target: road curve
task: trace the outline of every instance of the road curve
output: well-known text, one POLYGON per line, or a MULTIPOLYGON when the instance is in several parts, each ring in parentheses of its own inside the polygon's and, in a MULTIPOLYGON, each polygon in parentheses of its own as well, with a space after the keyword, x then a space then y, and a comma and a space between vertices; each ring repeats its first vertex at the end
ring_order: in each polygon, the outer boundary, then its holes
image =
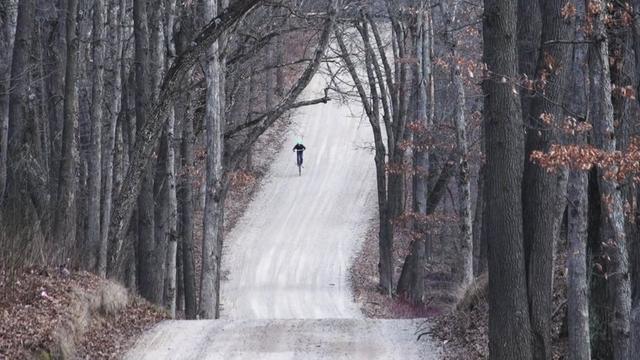
MULTIPOLYGON (((283 148, 277 155, 261 188, 234 229, 226 238, 227 247, 223 259, 223 269, 229 278, 222 283, 222 321, 165 321, 147 333, 125 358, 140 359, 355 359, 437 359, 430 342, 416 341, 417 320, 365 320, 353 300, 348 277, 350 262, 359 247, 376 208, 374 167, 371 149, 371 130, 367 122, 352 114, 349 109, 336 101, 304 108, 297 112, 283 148), (302 176, 298 176, 292 147, 302 137, 307 148, 302 176)), ((324 83, 323 75, 317 75, 306 92, 306 98, 321 96, 324 83)))

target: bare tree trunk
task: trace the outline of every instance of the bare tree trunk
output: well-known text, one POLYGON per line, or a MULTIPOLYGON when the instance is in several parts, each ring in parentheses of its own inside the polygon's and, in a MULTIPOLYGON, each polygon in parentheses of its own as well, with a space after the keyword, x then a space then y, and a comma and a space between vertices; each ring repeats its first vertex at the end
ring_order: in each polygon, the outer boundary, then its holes
MULTIPOLYGON (((633 297, 631 327, 631 354, 640 354, 640 209, 636 209, 636 236, 633 242, 634 245, 631 251, 633 261, 632 266, 634 271, 632 276, 633 282, 633 297)), ((636 95, 640 89, 640 0, 633 0, 634 17, 633 32, 633 42, 635 57, 636 85, 635 83, 636 95)), ((636 204, 640 203, 640 189, 636 189, 636 204)))
POLYGON ((9 114, 9 93, 11 78, 11 60, 12 54, 9 49, 13 49, 15 14, 12 8, 16 5, 11 1, 8 0, 4 14, 0 14, 0 42, 0 48, 8 49, 0 56, 0 207, 3 202, 7 179, 8 146, 9 114))
POLYGON ((425 297, 425 268, 427 257, 426 243, 429 237, 425 224, 427 212, 428 194, 428 184, 429 152, 425 145, 426 139, 426 134, 432 123, 431 98, 433 94, 429 91, 431 87, 432 60, 431 56, 430 6, 425 9, 423 3, 416 17, 416 23, 413 35, 417 64, 414 69, 414 82, 417 88, 415 104, 415 113, 421 129, 414 133, 413 162, 414 169, 413 182, 413 211, 418 217, 413 226, 417 234, 412 243, 410 254, 406 257, 397 286, 397 293, 402 294, 407 294, 408 299, 414 304, 422 304, 425 297))
POLYGON ((529 101, 523 100, 523 105, 529 104, 530 108, 525 110, 526 141, 524 178, 522 191, 525 256, 527 264, 529 306, 530 310, 534 359, 542 360, 552 358, 551 329, 553 274, 556 241, 558 234, 556 230, 557 220, 557 208, 564 205, 564 193, 562 193, 556 176, 531 161, 529 157, 532 151, 548 151, 550 146, 560 140, 556 129, 562 121, 563 111, 564 88, 569 72, 569 67, 555 65, 570 63, 570 47, 563 44, 548 45, 559 38, 569 41, 573 39, 574 29, 570 20, 562 18, 562 8, 566 2, 562 0, 545 0, 541 2, 542 20, 541 48, 535 73, 536 79, 547 78, 547 83, 544 89, 537 89, 529 101))
POLYGON ((77 152, 75 138, 75 131, 77 123, 77 91, 76 87, 77 73, 78 40, 76 31, 77 23, 76 19, 78 4, 78 0, 67 0, 66 17, 66 28, 67 58, 65 74, 64 118, 62 137, 62 146, 59 177, 57 209, 55 215, 56 219, 54 225, 54 236, 59 247, 58 261, 63 261, 68 256, 68 252, 75 243, 76 225, 75 200, 77 182, 75 174, 75 169, 77 162, 77 152))
MULTIPOLYGON (((167 204, 166 215, 167 217, 166 248, 165 260, 164 297, 163 303, 169 312, 170 316, 174 319, 176 314, 177 258, 178 233, 177 224, 177 201, 176 178, 176 170, 175 155, 176 151, 175 138, 176 107, 175 105, 170 108, 166 127, 167 149, 167 160, 165 166, 166 180, 167 204)), ((165 11, 166 17, 163 28, 164 38, 168 54, 171 56, 175 54, 174 29, 176 5, 176 0, 170 0, 165 3, 166 7, 165 11)), ((166 67, 170 67, 172 59, 170 57, 165 59, 166 67)), ((160 43, 159 48, 164 48, 160 43)))
MULTIPOLYGON (((206 53, 205 75, 207 86, 206 108, 205 112, 207 156, 206 161, 206 194, 204 215, 204 230, 203 234, 201 288, 199 310, 200 318, 210 319, 219 317, 219 270, 221 251, 218 241, 218 220, 221 214, 223 204, 220 197, 220 193, 222 189, 223 167, 222 159, 223 153, 224 120, 220 115, 224 113, 221 107, 220 79, 219 46, 217 40, 209 48, 206 53)), ((205 0, 205 17, 207 21, 216 17, 218 9, 217 0, 205 0)))
MULTIPOLYGON (((536 75, 536 68, 539 55, 542 24, 541 1, 517 0, 518 6, 518 14, 519 20, 517 25, 518 47, 518 63, 519 73, 529 79, 533 80, 536 75)), ((531 94, 525 90, 521 96, 521 104, 524 121, 529 118, 529 114, 531 102, 531 94)))
POLYGON ((471 210, 471 189, 469 176, 468 153, 468 146, 465 113, 465 91, 460 66, 458 62, 457 43, 452 29, 456 22, 459 1, 454 1, 446 11, 446 42, 449 50, 451 77, 451 81, 454 87, 455 98, 454 103, 454 123, 456 131, 457 150, 460 160, 459 164, 458 183, 460 230, 459 241, 455 243, 458 262, 458 281, 463 289, 473 282, 473 224, 471 210))
MULTIPOLYGON (((379 280, 380 287, 386 294, 391 295, 393 288, 393 259, 392 255, 393 227, 390 220, 389 207, 387 196, 387 188, 385 164, 385 149, 380 126, 380 99, 385 97, 378 97, 376 85, 376 77, 373 73, 371 50, 367 45, 365 64, 371 92, 370 101, 356 68, 349 56, 349 52, 345 44, 341 33, 336 31, 335 36, 341 51, 341 55, 354 82, 373 131, 375 146, 375 153, 376 175, 379 221, 379 232, 378 236, 380 257, 378 266, 379 280)), ((366 46, 368 43, 366 32, 362 31, 366 46)), ((362 30, 366 29, 366 22, 362 30)))
MULTIPOLYGON (((631 295, 629 266, 625 228, 624 212, 621 193, 615 180, 610 179, 606 176, 606 172, 612 169, 599 169, 598 182, 604 219, 600 233, 601 241, 606 244, 606 253, 610 260, 606 271, 610 293, 612 319, 610 325, 612 336, 613 359, 618 360, 627 360, 632 358, 630 351, 630 333, 631 295)), ((611 85, 609 63, 608 41, 604 21, 606 9, 605 3, 601 1, 591 2, 589 6, 599 6, 592 19, 594 26, 593 37, 599 41, 592 45, 590 51, 591 81, 591 90, 594 101, 594 126, 595 142, 598 147, 607 152, 614 152, 616 148, 613 107, 611 97, 611 85)))
POLYGON ((101 237, 100 220, 101 184, 102 176, 101 172, 102 138, 102 127, 104 87, 104 58, 105 54, 104 31, 104 11, 105 7, 102 0, 95 0, 93 5, 92 56, 93 69, 91 111, 91 144, 88 161, 88 243, 90 251, 88 255, 88 269, 98 270, 98 261, 100 250, 101 237))
POLYGON ((591 360, 589 322, 587 256, 587 213, 588 209, 587 188, 587 174, 578 170, 572 170, 570 174, 568 194, 569 209, 568 214, 568 241, 569 247, 567 252, 568 256, 568 300, 569 358, 573 360, 591 360))
MULTIPOLYGON (((428 97, 431 95, 428 91, 430 87, 432 61, 429 50, 430 46, 429 39, 430 33, 427 29, 429 22, 426 18, 429 16, 430 9, 421 8, 417 18, 415 40, 417 64, 415 77, 417 86, 416 105, 416 111, 417 121, 425 127, 420 132, 414 133, 414 142, 416 145, 413 150, 414 160, 413 191, 413 211, 417 214, 422 215, 426 215, 427 210, 429 155, 428 150, 424 148, 422 143, 426 140, 423 131, 427 132, 430 125, 431 118, 428 114, 428 108, 430 104, 428 97)), ((420 222, 414 222, 414 229, 420 232, 424 232, 424 228, 420 222)))
POLYGON ((10 79, 8 88, 12 90, 9 93, 8 134, 8 152, 7 156, 8 166, 14 170, 7 173, 6 195, 11 196, 18 195, 24 185, 27 189, 27 197, 33 189, 29 188, 30 183, 23 178, 22 163, 24 159, 32 156, 25 132, 29 121, 26 112, 28 93, 29 76, 28 72, 29 66, 29 54, 31 43, 31 35, 33 31, 35 20, 35 2, 28 0, 20 0, 18 4, 15 37, 12 54, 10 79))
MULTIPOLYGON (((567 197, 568 207, 567 213, 568 269, 568 309, 567 313, 569 342, 568 347, 569 360, 591 360, 591 342, 589 301, 590 293, 589 287, 590 265, 588 250, 589 235, 588 231, 589 219, 589 173, 572 170, 569 174, 567 197)), ((571 81, 567 94, 570 111, 579 117, 586 118, 588 113, 587 99, 588 95, 588 69, 584 66, 588 61, 588 44, 573 46, 572 73, 571 81)), ((576 42, 586 41, 586 35, 582 29, 585 23, 586 10, 584 2, 576 2, 576 25, 574 30, 576 42)), ((584 144, 584 138, 579 135, 576 139, 577 144, 584 144)))
MULTIPOLYGON (((136 266, 138 286, 141 295, 153 303, 160 304, 162 300, 162 294, 158 291, 157 280, 161 276, 157 275, 158 270, 155 266, 158 260, 156 255, 154 217, 155 203, 154 198, 153 161, 149 161, 145 166, 138 200, 137 221, 137 232, 138 244, 136 254, 137 262, 136 266)), ((149 32, 147 26, 147 10, 145 1, 134 1, 133 11, 134 23, 135 57, 135 104, 136 126, 136 146, 138 141, 138 134, 148 120, 146 118, 146 110, 153 94, 151 87, 153 86, 151 75, 153 71, 150 66, 149 60, 149 32)))
POLYGON ((486 121, 486 176, 485 180, 487 208, 486 231, 490 241, 488 255, 489 277, 489 350, 491 359, 532 359, 531 332, 529 322, 523 242, 521 189, 523 168, 524 146, 520 100, 510 81, 516 81, 518 72, 515 39, 513 35, 516 30, 516 5, 510 0, 484 0, 485 8, 483 23, 484 54, 488 69, 489 78, 484 80, 486 121))
MULTIPOLYGON (((191 93, 186 91, 177 101, 176 115, 181 118, 182 132, 181 136, 180 153, 181 161, 178 192, 178 204, 180 208, 180 250, 182 270, 182 277, 181 281, 183 285, 185 319, 195 319, 197 315, 196 275, 193 252, 194 210, 194 198, 193 194, 194 182, 193 176, 195 168, 194 157, 194 146, 195 140, 193 126, 193 114, 191 104, 191 93)), ((177 53, 182 53, 185 49, 192 36, 192 15, 186 11, 180 15, 179 31, 174 34, 174 40, 177 53)), ((190 78, 191 72, 186 76, 190 78)))
POLYGON ((65 21, 66 11, 62 11, 65 7, 65 0, 58 0, 55 6, 59 9, 55 28, 51 30, 50 43, 46 50, 48 66, 47 71, 52 75, 47 78, 47 88, 48 106, 50 110, 48 118, 49 123, 50 143, 50 168, 49 176, 51 188, 56 188, 59 175, 59 160, 61 157, 61 139, 63 116, 63 105, 60 101, 63 97, 66 54, 65 50, 67 46, 65 34, 65 21))
POLYGON ((113 194, 118 187, 114 187, 114 159, 117 155, 115 146, 116 142, 117 121, 119 116, 124 116, 121 112, 122 106, 122 97, 125 90, 122 84, 122 79, 126 73, 126 67, 123 61, 122 38, 124 17, 126 4, 126 0, 120 0, 116 7, 115 1, 113 7, 117 9, 117 13, 110 5, 108 15, 108 22, 111 35, 111 44, 112 52, 110 56, 112 60, 113 86, 111 92, 112 112, 108 122, 108 132, 102 159, 102 168, 104 183, 103 190, 102 213, 100 241, 98 259, 98 272, 100 276, 106 277, 107 265, 107 255, 109 223, 111 212, 113 194))
POLYGON ((164 302, 165 306, 168 310, 171 317, 175 319, 176 307, 176 273, 177 239, 177 201, 176 190, 175 167, 174 134, 175 116, 175 112, 171 111, 169 115, 169 120, 167 124, 167 149, 166 176, 168 196, 167 223, 168 223, 166 261, 166 267, 164 302))
POLYGON ((193 143, 194 145, 193 127, 193 123, 185 108, 182 124, 183 128, 181 148, 182 164, 182 169, 180 191, 181 209, 181 228, 182 250, 183 274, 185 305, 185 317, 188 319, 195 319, 197 311, 197 297, 195 283, 196 276, 195 269, 193 251, 193 180, 192 175, 194 164, 193 143))
MULTIPOLYGON (((480 166, 478 173, 477 186, 477 194, 475 206, 473 222, 473 229, 472 233, 473 237, 474 271, 474 275, 478 276, 486 270, 486 241, 482 241, 485 230, 483 228, 485 199, 484 198, 484 181, 485 165, 483 162, 480 166)), ((482 134, 480 142, 484 142, 482 134)), ((484 154, 484 146, 481 146, 482 150, 484 154)))

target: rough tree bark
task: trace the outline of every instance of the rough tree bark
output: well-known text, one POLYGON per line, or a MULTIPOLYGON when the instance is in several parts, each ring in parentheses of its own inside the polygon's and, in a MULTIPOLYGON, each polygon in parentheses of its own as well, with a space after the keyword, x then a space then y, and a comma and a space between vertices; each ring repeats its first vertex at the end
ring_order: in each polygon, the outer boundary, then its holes
POLYGON ((449 7, 445 6, 445 13, 446 32, 445 41, 448 48, 451 74, 451 82, 454 88, 454 124, 456 131, 457 152, 460 160, 459 164, 458 185, 460 228, 459 239, 456 243, 456 248, 458 263, 458 281, 463 289, 473 282, 473 226, 471 210, 471 191, 468 158, 468 145, 465 114, 465 91, 460 66, 458 61, 457 42, 453 30, 456 20, 459 2, 455 0, 449 7))
MULTIPOLYGON (((193 126, 193 116, 190 92, 185 92, 177 101, 179 110, 176 114, 182 118, 182 135, 180 148, 181 164, 181 172, 179 178, 178 197, 180 209, 180 233, 182 268, 182 281, 184 289, 184 302, 185 318, 195 320, 197 313, 196 274, 195 270, 193 249, 194 213, 193 191, 194 153, 194 146, 195 140, 193 126)), ((179 29, 174 36, 177 53, 182 53, 191 37, 193 28, 192 13, 183 12, 180 17, 179 29)))
POLYGON ((111 46, 112 52, 110 56, 112 60, 113 85, 111 92, 111 107, 112 111, 108 121, 108 131, 102 158, 102 170, 104 182, 103 193, 100 241, 98 259, 98 274, 103 277, 106 277, 107 269, 107 257, 109 222, 111 213, 113 193, 120 187, 117 183, 114 188, 114 166, 116 154, 116 136, 118 117, 125 115, 121 114, 122 104, 122 95, 125 90, 122 84, 122 78, 125 74, 125 66, 122 60, 123 56, 123 47, 122 43, 123 33, 123 25, 126 4, 126 0, 120 0, 117 6, 115 4, 109 7, 108 17, 109 31, 111 35, 111 46), (117 14, 114 9, 117 8, 117 14))
MULTIPOLYGON (((618 360, 631 360, 630 342, 631 289, 623 204, 620 190, 615 180, 607 176, 607 172, 616 169, 598 169, 598 184, 600 191, 601 205, 604 215, 604 220, 601 225, 600 235, 602 243, 607 244, 606 251, 609 261, 606 265, 606 273, 610 295, 612 319, 609 325, 612 335, 613 359, 618 360)), ((604 21, 606 14, 606 4, 601 1, 591 1, 589 6, 594 28, 592 35, 596 42, 590 47, 591 91, 594 111, 593 115, 595 144, 601 149, 608 152, 614 152, 616 148, 616 142, 614 124, 614 111, 611 96, 611 84, 609 64, 609 45, 604 21)))
MULTIPOLYGON (((382 79, 376 57, 372 59, 379 84, 387 82, 388 86, 380 89, 380 96, 391 99, 391 107, 384 107, 386 113, 383 117, 387 131, 388 170, 387 179, 388 183, 387 198, 389 209, 389 216, 394 219, 400 216, 404 211, 404 149, 400 144, 405 140, 407 116, 409 103, 407 94, 410 83, 409 78, 408 64, 404 60, 409 52, 408 37, 400 3, 388 1, 385 2, 391 25, 392 45, 395 49, 393 65, 395 70, 391 73, 389 64, 384 65, 385 75, 382 79)), ((385 47, 380 40, 381 38, 376 22, 370 21, 371 28, 378 47, 378 54, 383 64, 387 62, 385 52, 385 47)))
POLYGON ((523 242, 521 189, 523 168, 524 146, 520 100, 514 84, 518 77, 515 34, 516 30, 516 4, 507 0, 484 0, 485 8, 483 23, 484 57, 488 70, 488 78, 482 83, 485 93, 486 131, 486 175, 485 179, 487 208, 486 225, 488 240, 489 296, 489 351, 492 359, 532 359, 531 332, 529 322, 523 242))
POLYGON ((413 210, 417 218, 413 225, 416 236, 413 240, 410 254, 406 257, 398 283, 397 292, 404 295, 414 304, 422 304, 426 295, 425 280, 425 268, 427 257, 427 249, 426 242, 430 241, 425 222, 427 213, 428 195, 429 150, 425 145, 426 139, 426 133, 430 128, 433 119, 430 106, 434 95, 430 90, 431 86, 432 60, 431 56, 430 5, 425 8, 422 2, 419 10, 416 16, 416 25, 412 30, 417 63, 414 69, 414 82, 416 89, 415 111, 417 125, 421 130, 414 132, 413 161, 413 210))
MULTIPOLYGON (((156 274, 158 270, 154 265, 156 263, 155 244, 154 210, 155 206, 154 198, 152 165, 156 157, 151 157, 144 167, 137 204, 137 261, 136 268, 137 272, 138 288, 142 296, 153 303, 160 304, 162 299, 157 290, 156 274)), ((150 72, 152 72, 149 61, 149 33, 147 25, 147 5, 145 1, 134 1, 133 7, 134 37, 135 103, 136 135, 147 122, 147 107, 150 102, 150 89, 152 85, 150 79, 150 72)), ((136 139, 136 147, 140 140, 136 139)))
MULTIPOLYGON (((486 224, 486 189, 484 180, 486 176, 486 163, 483 159, 478 172, 477 189, 477 194, 475 214, 473 227, 475 267, 474 266, 475 275, 477 276, 487 271, 487 258, 488 244, 486 224)), ((483 157, 486 153, 486 145, 485 126, 480 126, 480 150, 483 157)))
POLYGON ((568 324, 569 342, 568 355, 571 360, 591 360, 590 344, 588 295, 587 250, 587 216, 588 206, 587 189, 588 185, 587 174, 583 171, 573 169, 570 173, 568 192, 569 209, 568 214, 568 257, 567 261, 568 265, 568 324))
POLYGON ((61 157, 59 165, 60 170, 59 175, 54 228, 54 238, 59 247, 58 254, 58 261, 64 262, 67 256, 71 246, 75 245, 76 223, 75 200, 77 182, 75 174, 75 169, 77 162, 77 153, 75 137, 75 133, 77 122, 77 91, 76 87, 78 60, 78 39, 76 30, 77 24, 76 20, 78 4, 78 0, 68 0, 66 10, 66 31, 67 57, 65 73, 64 102, 63 108, 64 116, 62 135, 62 144, 61 157))
MULTIPOLYGON (((568 300, 567 320, 569 341, 568 348, 569 360, 591 360, 591 336, 589 326, 589 280, 590 274, 588 252, 588 230, 589 200, 588 195, 589 187, 588 173, 572 169, 569 174, 569 179, 567 195, 568 208, 567 215, 567 228, 568 256, 567 260, 568 272, 567 296, 568 300)), ((567 94, 570 111, 579 118, 586 118, 588 112, 587 99, 588 85, 589 81, 586 65, 588 61, 588 44, 580 44, 573 47, 573 56, 571 69, 572 73, 570 89, 567 94)), ((585 34, 582 30, 586 14, 584 2, 577 2, 576 26, 574 27, 575 39, 579 43, 585 40, 585 34)), ((575 138, 578 144, 585 144, 584 136, 579 135, 575 138)))
POLYGON ((169 112, 169 119, 167 123, 166 135, 167 139, 166 184, 168 196, 167 207, 167 226, 166 241, 167 245, 166 254, 166 270, 164 292, 164 299, 163 303, 169 312, 171 318, 175 318, 176 312, 176 280, 177 232, 177 201, 175 171, 175 143, 174 138, 175 116, 174 109, 169 112))
POLYGON ((105 51, 104 30, 104 4, 102 0, 95 0, 93 6, 92 57, 93 73, 91 103, 91 140, 88 162, 88 212, 87 216, 88 244, 89 253, 87 257, 89 269, 98 270, 98 266, 101 240, 100 215, 102 168, 101 158, 102 152, 102 129, 104 86, 104 63, 105 51))
POLYGON ((535 73, 535 79, 546 78, 547 82, 544 88, 535 89, 529 101, 523 100, 523 104, 527 104, 531 107, 523 112, 526 131, 526 143, 523 186, 522 191, 525 256, 527 267, 528 292, 532 331, 533 351, 534 358, 542 360, 552 358, 551 325, 554 257, 558 234, 555 230, 558 202, 564 203, 564 197, 560 190, 556 176, 529 159, 532 151, 548 151, 550 146, 560 140, 557 129, 562 122, 563 111, 564 87, 568 75, 571 47, 564 44, 552 43, 557 40, 571 41, 574 33, 571 20, 562 17, 562 8, 567 2, 562 0, 542 0, 541 5, 542 21, 541 48, 538 57, 535 73))
MULTIPOLYGON (((632 337, 631 339, 632 345, 631 354, 640 354, 640 210, 636 209, 636 214, 636 239, 634 239, 634 248, 632 251, 634 262, 634 269, 632 278, 634 283, 633 297, 631 331, 632 337)), ((634 17, 633 32, 633 42, 635 58, 636 82, 635 86, 637 95, 640 90, 640 64, 640 0, 633 0, 634 17)), ((636 195, 636 205, 640 200, 640 188, 636 195)), ((639 103, 640 97, 637 96, 639 103)))
MULTIPOLYGON (((542 26, 541 9, 541 1, 517 0, 518 8, 517 40, 518 64, 519 73, 532 81, 536 74, 537 61, 539 57, 540 42, 542 26)), ((523 119, 528 119, 531 101, 531 94, 527 91, 523 91, 521 95, 521 103, 523 119)))
MULTIPOLYGON (((28 73, 29 57, 29 51, 31 44, 31 36, 34 24, 35 6, 34 1, 22 0, 18 3, 15 37, 12 56, 10 80, 9 87, 12 91, 9 92, 9 105, 8 144, 9 148, 8 159, 13 170, 17 172, 13 163, 19 162, 18 154, 24 151, 23 146, 28 143, 25 138, 25 131, 28 121, 25 117, 25 113, 26 101, 28 97, 27 93, 29 81, 28 73)), ((22 190, 19 184, 22 180, 18 178, 19 174, 8 172, 8 178, 7 191, 9 195, 15 190, 22 190)))
MULTIPOLYGON (((168 228, 166 234, 166 258, 164 286, 164 298, 163 303, 169 312, 171 317, 175 318, 176 314, 177 276, 177 260, 178 246, 177 211, 176 166, 176 145, 175 141, 176 105, 169 112, 166 128, 167 148, 166 174, 167 200, 167 211, 166 209, 168 228)), ((167 69, 171 64, 171 58, 175 52, 175 43, 174 30, 176 6, 176 0, 170 0, 165 3, 166 7, 166 20, 163 26, 166 46, 169 57, 165 59, 167 69)))
MULTIPOLYGON (((180 186, 181 216, 181 230, 182 252, 183 276, 185 304, 185 317, 188 319, 195 319, 197 310, 197 298, 195 282, 196 277, 193 250, 193 226, 194 222, 193 217, 193 179, 192 174, 194 166, 194 157, 193 148, 195 140, 193 133, 193 121, 185 108, 182 124, 182 140, 181 144, 182 170, 180 186)), ((188 100, 184 102, 188 107, 188 100)))
POLYGON ((12 1, 8 1, 4 6, 6 7, 0 16, 0 21, 2 24, 0 27, 0 47, 8 50, 0 54, 0 206, 2 206, 4 197, 7 179, 8 146, 9 112, 9 93, 11 77, 11 62, 12 52, 7 49, 13 49, 14 36, 15 12, 12 8, 16 5, 12 1))
MULTIPOLYGON (((223 204, 221 196, 223 182, 223 170, 224 120, 222 116, 224 113, 221 106, 221 99, 224 95, 221 91, 220 76, 219 45, 217 41, 210 46, 205 55, 206 100, 205 114, 207 155, 206 160, 206 184, 205 207, 203 216, 204 222, 202 253, 202 261, 201 286, 199 310, 200 318, 211 319, 219 317, 219 281, 221 249, 221 244, 218 240, 219 227, 223 204)), ((206 0, 204 6, 204 15, 207 22, 217 16, 218 0, 206 0)))

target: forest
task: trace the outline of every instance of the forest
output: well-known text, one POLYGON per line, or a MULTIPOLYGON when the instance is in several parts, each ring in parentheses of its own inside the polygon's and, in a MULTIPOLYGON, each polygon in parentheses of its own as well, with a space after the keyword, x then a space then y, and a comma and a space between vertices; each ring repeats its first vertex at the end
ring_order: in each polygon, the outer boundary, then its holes
POLYGON ((171 319, 219 319, 224 309, 221 299, 230 207, 240 206, 235 195, 264 176, 254 163, 264 152, 266 134, 284 140, 289 119, 302 110, 346 105, 354 114, 344 120, 365 125, 371 140, 366 144, 375 208, 371 247, 376 295, 411 308, 416 315, 433 306, 434 277, 445 278, 452 298, 442 316, 451 319, 481 286, 486 294, 484 349, 473 357, 496 359, 637 359, 640 349, 640 32, 640 0, 19 0, 0 0, 0 304, 0 313, 10 303, 24 269, 49 268, 61 273, 85 271, 116 282, 165 311, 171 319), (321 76, 323 92, 309 97, 309 84, 321 76))

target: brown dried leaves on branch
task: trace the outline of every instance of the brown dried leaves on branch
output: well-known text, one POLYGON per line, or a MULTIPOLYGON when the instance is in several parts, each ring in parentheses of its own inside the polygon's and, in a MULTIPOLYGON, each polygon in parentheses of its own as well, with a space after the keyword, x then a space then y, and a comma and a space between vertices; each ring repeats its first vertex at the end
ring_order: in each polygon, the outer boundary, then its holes
POLYGON ((623 182, 630 178, 635 181, 639 181, 640 169, 640 138, 634 138, 628 148, 623 151, 618 151, 608 152, 597 148, 591 145, 552 145, 548 152, 536 151, 532 152, 531 156, 531 160, 551 172, 555 171, 562 168, 568 168, 574 170, 585 171, 591 169, 594 165, 603 170, 606 178, 612 180, 619 182, 623 182))

